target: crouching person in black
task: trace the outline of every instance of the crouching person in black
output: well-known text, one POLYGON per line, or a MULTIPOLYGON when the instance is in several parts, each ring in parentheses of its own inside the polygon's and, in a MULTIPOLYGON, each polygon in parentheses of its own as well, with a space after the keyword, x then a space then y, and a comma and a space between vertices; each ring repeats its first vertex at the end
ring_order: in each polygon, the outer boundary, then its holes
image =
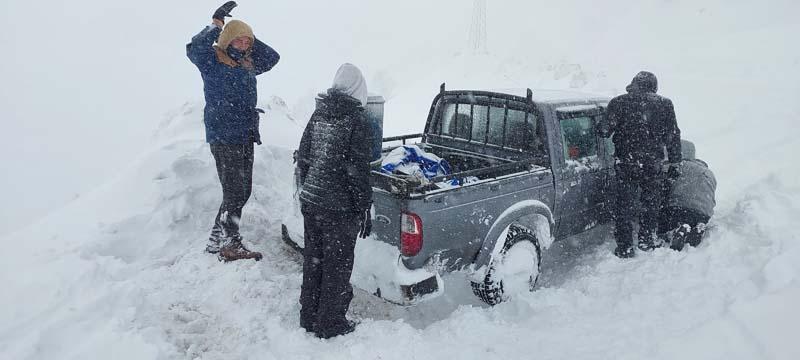
POLYGON ((627 93, 612 99, 607 108, 608 123, 601 127, 605 137, 612 136, 615 147, 616 172, 618 181, 615 215, 615 234, 617 245, 614 254, 624 259, 634 256, 633 242, 634 238, 633 222, 639 218, 638 248, 643 251, 649 251, 659 246, 657 234, 660 213, 664 202, 664 183, 663 162, 665 147, 670 164, 667 177, 675 177, 678 173, 677 164, 682 160, 680 134, 671 100, 656 94, 657 90, 657 80, 654 74, 643 71, 636 75, 627 89, 627 93), (639 200, 641 204, 641 212, 637 213, 639 200))
POLYGON ((350 64, 343 64, 335 76, 333 87, 318 99, 316 109, 308 123, 302 137, 297 158, 302 190, 300 194, 301 208, 304 219, 304 261, 300 303, 300 325, 308 331, 314 332, 319 338, 329 338, 349 333, 354 330, 355 324, 345 316, 353 295, 350 281, 354 260, 356 236, 367 237, 371 230, 370 208, 372 201, 370 178, 371 135, 366 116, 367 89, 365 80, 359 69, 350 64))
POLYGON ((659 225, 659 234, 671 233, 671 248, 675 250, 681 250, 687 242, 690 246, 698 246, 710 219, 714 215, 716 180, 714 174, 703 161, 695 158, 694 145, 688 142, 683 142, 683 160, 679 167, 679 175, 667 182, 667 196, 659 225))

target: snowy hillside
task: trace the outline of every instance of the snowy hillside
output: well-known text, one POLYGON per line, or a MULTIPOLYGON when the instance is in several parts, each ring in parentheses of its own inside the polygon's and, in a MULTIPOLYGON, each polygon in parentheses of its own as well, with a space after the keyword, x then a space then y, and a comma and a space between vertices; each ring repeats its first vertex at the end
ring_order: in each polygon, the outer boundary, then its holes
MULTIPOLYGON (((76 56, 54 63, 43 49, 15 38, 3 48, 22 49, 8 55, 0 70, 13 86, 4 87, 0 112, 14 139, 1 144, 0 153, 11 175, 3 176, 3 228, 15 230, 0 238, 5 255, 0 263, 0 359, 800 359, 797 336, 800 296, 800 172, 795 164, 800 145, 796 132, 800 108, 800 48, 791 45, 800 31, 794 1, 650 0, 635 8, 626 1, 608 1, 602 7, 579 0, 489 2, 489 53, 476 55, 464 50, 471 9, 464 0, 388 2, 241 2, 242 15, 284 56, 281 64, 259 80, 260 106, 269 110, 260 125, 265 144, 256 148, 253 195, 244 211, 242 232, 247 244, 264 253, 264 261, 223 264, 202 251, 222 194, 208 146, 203 142, 202 105, 199 77, 182 52, 185 41, 203 26, 214 1, 182 1, 168 4, 147 0, 140 4, 118 3, 71 9, 56 7, 40 15, 56 52, 68 54, 77 34, 101 25, 110 39, 140 35, 111 54, 116 62, 76 56), (322 342, 298 328, 301 261, 280 239, 280 221, 292 210, 292 154, 313 106, 313 95, 327 87, 337 66, 345 60, 363 65, 371 89, 386 96, 386 136, 420 131, 439 83, 447 81, 450 88, 555 88, 617 95, 637 71, 647 69, 659 75, 661 93, 674 99, 680 128, 715 172, 720 183, 714 228, 703 246, 678 253, 663 249, 624 262, 612 256, 613 239, 597 234, 557 244, 546 253, 538 290, 490 309, 474 298, 462 274, 449 275, 445 295, 415 307, 397 307, 358 290, 349 316, 362 322, 353 335, 322 342), (164 7, 175 23, 154 19, 150 9, 164 7), (23 218, 46 209, 50 214, 27 225, 23 218), (82 195, 62 206, 77 188, 82 195), (42 97, 59 106, 41 106, 42 97), (156 51, 164 56, 141 57, 156 51)), ((15 14, 39 14, 23 3, 15 14)), ((6 19, 16 30, 25 20, 6 19)))

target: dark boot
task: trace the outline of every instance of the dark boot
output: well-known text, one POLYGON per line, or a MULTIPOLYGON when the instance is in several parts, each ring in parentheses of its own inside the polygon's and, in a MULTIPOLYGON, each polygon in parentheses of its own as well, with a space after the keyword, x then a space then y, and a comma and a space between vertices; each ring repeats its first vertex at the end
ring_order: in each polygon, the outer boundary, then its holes
POLYGON ((253 259, 257 261, 262 260, 262 254, 259 252, 251 251, 244 247, 242 243, 242 239, 240 235, 236 235, 227 240, 220 249, 218 256, 220 261, 229 262, 238 260, 253 259))
POLYGON ((327 339, 348 334, 354 332, 357 324, 353 321, 348 320, 348 321, 340 326, 327 329, 318 329, 316 333, 317 337, 324 339, 327 339))
POLYGON ((673 232, 673 236, 670 248, 676 251, 681 251, 684 247, 687 242, 689 234, 692 230, 691 226, 687 224, 683 224, 673 232))
POLYGON ((619 244, 616 249, 614 251, 614 255, 622 259, 632 258, 635 254, 633 246, 629 245, 625 246, 625 245, 620 246, 619 244))
POLYGON ((210 234, 206 249, 205 251, 211 254, 215 254, 219 253, 224 235, 221 227, 215 225, 210 234))
POLYGON ((687 236, 687 243, 693 247, 699 246, 705 233, 707 226, 705 223, 700 223, 693 228, 691 232, 687 236))
POLYGON ((654 233, 646 232, 640 235, 639 240, 637 246, 639 250, 647 252, 652 251, 663 246, 662 239, 658 238, 654 233))

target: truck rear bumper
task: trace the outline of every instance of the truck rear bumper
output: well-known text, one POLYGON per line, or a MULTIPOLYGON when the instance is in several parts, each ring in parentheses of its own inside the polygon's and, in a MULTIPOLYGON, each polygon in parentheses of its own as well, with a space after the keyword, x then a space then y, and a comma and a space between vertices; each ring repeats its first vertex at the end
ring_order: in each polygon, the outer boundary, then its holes
MULTIPOLYGON (((351 282, 354 286, 392 303, 405 306, 410 306, 435 297, 443 293, 444 287, 440 274, 422 269, 411 270, 404 265, 398 249, 388 244, 370 238, 357 240, 354 265, 351 282)), ((302 236, 283 225, 282 230, 283 241, 295 249, 302 252, 302 236)))

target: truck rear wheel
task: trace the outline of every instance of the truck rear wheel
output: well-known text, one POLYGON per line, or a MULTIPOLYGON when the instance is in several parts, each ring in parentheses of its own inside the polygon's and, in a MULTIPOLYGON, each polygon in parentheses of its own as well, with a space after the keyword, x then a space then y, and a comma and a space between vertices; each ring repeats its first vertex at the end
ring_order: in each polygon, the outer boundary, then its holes
POLYGON ((532 231, 519 225, 510 225, 502 248, 497 256, 493 257, 489 265, 484 278, 481 282, 471 281, 473 293, 489 305, 496 305, 520 293, 533 291, 540 272, 541 252, 538 240, 532 231))

